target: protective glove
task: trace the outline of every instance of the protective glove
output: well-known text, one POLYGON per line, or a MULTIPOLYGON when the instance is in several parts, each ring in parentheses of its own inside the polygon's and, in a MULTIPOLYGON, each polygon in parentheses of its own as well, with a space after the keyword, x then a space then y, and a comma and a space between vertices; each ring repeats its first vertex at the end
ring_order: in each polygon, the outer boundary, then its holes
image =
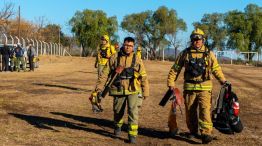
POLYGON ((224 81, 223 84, 223 86, 230 86, 231 84, 232 83, 228 81, 224 81))
POLYGON ((91 97, 90 95, 89 99, 92 105, 92 110, 94 113, 101 112, 103 111, 102 107, 100 103, 101 103, 101 97, 100 99, 101 95, 100 97, 101 92, 94 91, 91 93, 91 97))
POLYGON ((175 86, 169 86, 169 88, 170 90, 175 91, 175 86))
POLYGON ((116 73, 120 74, 124 69, 124 67, 120 66, 118 66, 115 71, 116 73))
POLYGON ((138 94, 138 98, 142 98, 144 100, 148 97, 141 95, 143 94, 138 94))

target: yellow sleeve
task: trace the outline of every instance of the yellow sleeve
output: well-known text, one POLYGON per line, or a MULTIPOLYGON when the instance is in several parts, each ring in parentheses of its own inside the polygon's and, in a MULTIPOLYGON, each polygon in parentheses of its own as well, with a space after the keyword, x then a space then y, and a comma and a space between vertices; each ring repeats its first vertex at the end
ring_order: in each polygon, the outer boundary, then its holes
POLYGON ((143 96, 148 97, 149 95, 149 84, 147 75, 143 62, 141 58, 137 58, 139 61, 139 73, 141 80, 141 87, 143 94, 143 96))
POLYGON ((111 56, 112 55, 116 53, 116 52, 115 48, 112 44, 110 48, 111 50, 111 54, 112 52, 111 56))
POLYGON ((174 65, 172 66, 170 71, 169 72, 167 82, 167 86, 175 87, 175 81, 176 81, 179 74, 181 70, 184 65, 184 54, 186 50, 185 50, 181 52, 176 59, 174 65))
POLYGON ((220 65, 219 65, 217 60, 213 52, 211 50, 210 52, 211 66, 211 71, 213 75, 214 75, 216 79, 220 81, 220 83, 225 82, 223 81, 227 81, 226 80, 223 73, 221 68, 220 65))

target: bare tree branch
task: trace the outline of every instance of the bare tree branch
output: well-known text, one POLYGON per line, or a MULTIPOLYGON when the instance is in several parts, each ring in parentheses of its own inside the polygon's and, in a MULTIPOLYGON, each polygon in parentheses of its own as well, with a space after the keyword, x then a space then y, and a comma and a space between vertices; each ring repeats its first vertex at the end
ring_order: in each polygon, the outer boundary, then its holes
POLYGON ((0 20, 6 20, 10 18, 10 17, 14 15, 14 9, 13 11, 14 7, 14 4, 12 3, 5 3, 4 7, 1 9, 0 14, 0 20))

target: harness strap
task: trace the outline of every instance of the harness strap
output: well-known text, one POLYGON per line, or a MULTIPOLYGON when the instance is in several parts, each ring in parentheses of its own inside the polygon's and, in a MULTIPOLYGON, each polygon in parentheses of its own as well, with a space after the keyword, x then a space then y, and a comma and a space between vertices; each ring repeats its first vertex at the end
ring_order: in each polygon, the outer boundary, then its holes
MULTIPOLYGON (((210 79, 209 70, 210 70, 210 66, 209 62, 210 58, 209 55, 210 57, 209 53, 210 55, 210 49, 209 49, 205 47, 205 51, 204 52, 200 52, 196 51, 197 52, 192 52, 190 47, 188 47, 183 55, 183 59, 185 60, 186 58, 189 60, 193 58, 192 55, 192 53, 203 53, 203 54, 202 58, 204 59, 206 67, 206 70, 204 74, 202 74, 202 78, 203 80, 202 82, 206 80, 210 79), (206 58, 207 60, 208 63, 206 65, 206 58), (188 55, 188 58, 187 57, 188 55)), ((196 83, 200 83, 200 81, 196 81, 195 83, 198 82, 196 83)), ((193 83, 193 81, 189 81, 192 83, 193 83)))
MULTIPOLYGON (((133 68, 134 68, 134 67, 136 63, 136 53, 133 53, 132 62, 130 67, 133 68)), ((117 66, 121 65, 120 64, 120 58, 122 55, 122 53, 120 52, 118 52, 117 61, 117 66)))

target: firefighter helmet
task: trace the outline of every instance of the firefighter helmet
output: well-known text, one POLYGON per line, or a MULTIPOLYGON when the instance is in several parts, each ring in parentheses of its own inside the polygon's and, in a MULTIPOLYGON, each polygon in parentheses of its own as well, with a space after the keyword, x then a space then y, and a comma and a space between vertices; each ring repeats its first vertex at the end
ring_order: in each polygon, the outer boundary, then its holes
POLYGON ((137 48, 137 51, 141 51, 142 49, 139 45, 137 48))
POLYGON ((201 39, 205 40, 205 35, 204 31, 198 28, 196 28, 196 29, 192 31, 191 36, 190 34, 191 41, 196 40, 201 40, 201 39))
POLYGON ((104 35, 100 38, 103 40, 107 40, 105 41, 109 42, 109 36, 108 35, 104 35))

